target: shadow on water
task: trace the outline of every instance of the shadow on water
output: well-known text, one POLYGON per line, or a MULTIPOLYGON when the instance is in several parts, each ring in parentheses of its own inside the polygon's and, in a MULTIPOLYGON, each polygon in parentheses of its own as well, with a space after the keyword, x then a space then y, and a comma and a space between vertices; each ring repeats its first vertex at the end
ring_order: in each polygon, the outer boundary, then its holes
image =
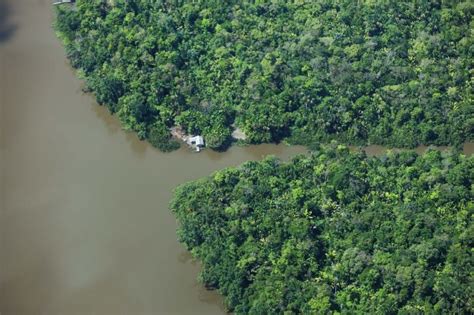
POLYGON ((0 5, 0 45, 8 40, 14 32, 16 30, 17 26, 13 24, 9 21, 9 17, 11 13, 11 9, 8 4, 1 0, 0 5))
MULTIPOLYGON (((110 134, 115 134, 119 131, 122 131, 123 129, 118 118, 110 113, 106 106, 100 106, 94 100, 91 104, 91 108, 95 113, 97 117, 103 121, 107 129, 110 134)), ((132 149, 137 155, 139 157, 144 157, 148 147, 148 143, 139 139, 136 133, 130 131, 126 131, 125 134, 126 140, 130 145, 132 149)), ((93 98, 96 97, 92 94, 89 95, 93 98)))

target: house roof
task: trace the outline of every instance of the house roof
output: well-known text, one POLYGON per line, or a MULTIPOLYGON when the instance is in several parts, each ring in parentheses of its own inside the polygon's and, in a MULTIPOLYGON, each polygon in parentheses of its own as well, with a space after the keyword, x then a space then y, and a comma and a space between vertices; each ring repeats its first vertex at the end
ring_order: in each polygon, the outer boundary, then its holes
POLYGON ((196 147, 197 146, 201 145, 202 147, 204 144, 204 140, 202 136, 194 136, 189 139, 190 142, 195 142, 196 147))

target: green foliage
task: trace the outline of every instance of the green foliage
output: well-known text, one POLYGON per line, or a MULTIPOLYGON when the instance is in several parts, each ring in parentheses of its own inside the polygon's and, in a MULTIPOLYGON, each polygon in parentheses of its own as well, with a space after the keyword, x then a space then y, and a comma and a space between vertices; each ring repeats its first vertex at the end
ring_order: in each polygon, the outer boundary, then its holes
POLYGON ((150 129, 148 136, 149 142, 155 147, 162 151, 167 152, 172 151, 179 148, 180 146, 178 142, 172 139, 168 129, 164 124, 160 123, 155 123, 150 129))
POLYGON ((59 7, 56 25, 72 64, 84 72, 88 85, 95 93, 100 103, 104 103, 114 112, 120 112, 129 129, 145 130, 156 121, 165 121, 168 126, 178 123, 191 130, 200 130, 214 147, 225 146, 233 122, 246 133, 249 142, 258 143, 276 141, 288 138, 294 143, 326 142, 332 139, 354 144, 381 144, 402 147, 413 147, 421 143, 442 145, 457 144, 473 139, 474 130, 473 81, 473 6, 471 1, 326 1, 218 1, 78 0, 76 10, 59 7), (130 103, 121 100, 132 95, 141 95, 141 107, 121 110, 130 103), (207 116, 213 112, 221 116, 222 126, 214 126, 215 121, 207 116))
POLYGON ((239 314, 322 314, 329 313, 354 314, 471 314, 474 310, 472 303, 473 289, 474 201, 474 158, 450 152, 429 151, 421 157, 412 152, 391 153, 379 158, 370 158, 361 153, 351 153, 343 146, 321 147, 309 157, 300 156, 287 163, 271 158, 216 172, 212 176, 180 186, 170 207, 180 221, 179 238, 202 263, 201 279, 207 287, 218 289, 225 297, 229 309, 239 314))
POLYGON ((230 144, 231 131, 230 129, 226 127, 221 125, 216 125, 218 126, 213 126, 208 129, 207 128, 206 137, 206 146, 218 150, 227 148, 230 144))

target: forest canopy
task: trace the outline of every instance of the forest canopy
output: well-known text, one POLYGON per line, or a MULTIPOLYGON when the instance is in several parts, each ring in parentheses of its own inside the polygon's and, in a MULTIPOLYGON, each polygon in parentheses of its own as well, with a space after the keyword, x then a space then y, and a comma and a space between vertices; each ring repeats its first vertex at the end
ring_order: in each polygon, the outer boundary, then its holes
POLYGON ((454 145, 473 139, 474 130, 473 79, 474 46, 473 23, 474 1, 383 1, 363 0, 265 1, 77 0, 75 7, 59 6, 55 25, 72 65, 79 69, 89 89, 94 92, 99 103, 104 104, 118 116, 125 128, 137 132, 140 138, 149 138, 153 132, 153 144, 165 150, 175 147, 165 129, 180 124, 188 133, 203 134, 212 148, 227 146, 234 126, 244 131, 250 143, 272 142, 287 139, 293 143, 327 142, 332 139, 352 144, 380 144, 401 147, 413 147, 419 144, 454 145))
POLYGON ((474 158, 451 152, 430 151, 420 156, 413 152, 389 153, 381 157, 367 157, 363 152, 351 153, 343 146, 321 147, 309 156, 299 156, 286 164, 272 157, 259 162, 248 162, 238 167, 225 169, 205 178, 182 185, 176 191, 171 207, 180 222, 179 237, 196 258, 202 261, 201 281, 208 287, 217 289, 224 295, 227 306, 238 314, 398 314, 473 314, 473 293, 474 201, 474 158))

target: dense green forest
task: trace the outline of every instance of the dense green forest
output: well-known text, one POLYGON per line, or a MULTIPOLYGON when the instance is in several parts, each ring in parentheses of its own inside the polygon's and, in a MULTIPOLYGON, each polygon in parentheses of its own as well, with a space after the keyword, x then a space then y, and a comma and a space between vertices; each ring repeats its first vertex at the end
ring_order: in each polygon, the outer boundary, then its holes
POLYGON ((58 10, 56 28, 65 45, 68 57, 86 81, 87 88, 95 93, 97 100, 118 116, 125 128, 137 132, 141 139, 147 138, 163 151, 177 147, 168 131, 169 126, 180 125, 188 132, 203 134, 210 148, 227 147, 234 125, 244 131, 250 143, 272 142, 286 139, 293 143, 327 142, 332 139, 354 144, 381 144, 400 147, 413 147, 419 144, 455 145, 474 138, 473 78, 474 48, 473 20, 474 2, 449 0, 386 1, 368 0, 219 1, 141 0, 78 0, 76 7, 60 6, 58 10))
POLYGON ((319 148, 310 156, 299 156, 286 164, 272 157, 259 162, 248 162, 238 167, 217 171, 212 176, 179 186, 171 206, 180 221, 179 238, 203 264, 201 279, 209 288, 216 288, 222 293, 229 308, 239 314, 291 314, 295 313, 314 314, 338 313, 349 314, 473 314, 473 289, 474 204, 474 158, 451 152, 430 151, 419 157, 414 152, 390 153, 380 158, 368 157, 363 153, 351 153, 343 145, 319 148))

